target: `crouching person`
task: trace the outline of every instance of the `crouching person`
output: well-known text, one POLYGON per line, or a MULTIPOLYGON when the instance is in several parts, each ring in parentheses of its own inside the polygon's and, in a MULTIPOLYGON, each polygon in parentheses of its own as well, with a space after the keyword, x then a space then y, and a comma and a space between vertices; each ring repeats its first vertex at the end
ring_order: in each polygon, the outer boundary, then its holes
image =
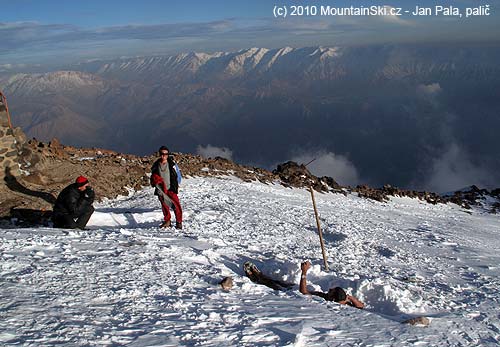
POLYGON ((88 179, 82 176, 79 176, 74 183, 64 188, 58 196, 53 209, 53 213, 52 217, 53 223, 56 228, 84 229, 94 211, 93 204, 95 196, 94 190, 90 187, 88 179))

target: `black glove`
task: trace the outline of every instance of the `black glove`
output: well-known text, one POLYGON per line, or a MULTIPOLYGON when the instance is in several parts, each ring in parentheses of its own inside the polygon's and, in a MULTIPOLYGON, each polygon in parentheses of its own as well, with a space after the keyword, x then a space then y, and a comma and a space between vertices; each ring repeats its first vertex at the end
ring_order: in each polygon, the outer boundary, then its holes
POLYGON ((89 201, 92 203, 95 197, 95 193, 93 189, 89 186, 85 189, 84 194, 84 198, 89 201))

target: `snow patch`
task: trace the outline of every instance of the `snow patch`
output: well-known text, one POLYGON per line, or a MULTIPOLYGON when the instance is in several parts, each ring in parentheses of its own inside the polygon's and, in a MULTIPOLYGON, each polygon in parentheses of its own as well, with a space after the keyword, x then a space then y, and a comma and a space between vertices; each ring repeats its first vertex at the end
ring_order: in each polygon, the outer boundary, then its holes
POLYGON ((407 198, 395 198, 384 204, 371 202, 351 194, 316 194, 330 271, 324 272, 309 191, 224 177, 185 179, 179 193, 184 212, 183 230, 157 228, 163 218, 159 202, 150 188, 98 204, 86 230, 63 230, 47 228, 0 229, 0 344, 10 346, 27 344, 40 346, 61 345, 188 345, 317 346, 372 345, 498 345, 500 324, 497 308, 500 297, 499 242, 500 218, 496 215, 488 215, 475 211, 466 215, 458 207, 426 204, 407 198), (300 262, 307 259, 314 264, 307 276, 310 289, 325 291, 338 285, 367 303, 367 309, 361 310, 298 293, 300 262), (298 285, 285 293, 252 282, 243 274, 242 263, 252 260, 266 275, 298 285), (405 319, 421 315, 432 318, 431 324, 424 329, 399 324, 405 319), (217 283, 226 275, 234 278, 232 291, 222 291, 217 283))

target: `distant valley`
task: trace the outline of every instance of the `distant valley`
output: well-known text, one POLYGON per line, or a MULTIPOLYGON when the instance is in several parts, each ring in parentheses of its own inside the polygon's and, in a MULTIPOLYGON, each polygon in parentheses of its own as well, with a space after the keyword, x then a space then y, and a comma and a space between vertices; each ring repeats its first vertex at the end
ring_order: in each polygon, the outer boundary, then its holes
POLYGON ((57 136, 65 144, 103 147, 136 154, 152 153, 161 144, 167 144, 173 151, 196 152, 201 145, 229 149, 234 161, 270 168, 278 162, 300 158, 324 158, 316 161, 317 170, 346 166, 344 184, 368 183, 374 185, 389 183, 399 186, 442 190, 463 184, 475 184, 492 187, 500 183, 500 146, 497 133, 500 128, 500 47, 390 46, 285 48, 275 49, 253 48, 236 52, 189 53, 170 56, 127 58, 108 61, 91 61, 49 72, 0 75, 0 87, 8 97, 15 124, 22 127, 28 135, 45 141, 57 136))

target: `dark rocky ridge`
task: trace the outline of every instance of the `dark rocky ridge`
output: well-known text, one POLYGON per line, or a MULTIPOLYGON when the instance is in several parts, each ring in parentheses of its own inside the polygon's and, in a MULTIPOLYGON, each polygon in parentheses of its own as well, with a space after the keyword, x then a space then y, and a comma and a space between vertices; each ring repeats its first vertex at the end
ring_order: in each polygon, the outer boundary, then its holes
MULTIPOLYGON (((149 171, 152 164, 156 159, 156 155, 144 156, 137 156, 96 148, 79 148, 61 145, 55 138, 49 144, 33 139, 26 142, 19 153, 20 167, 24 174, 20 176, 7 175, 0 186, 0 218, 7 219, 15 218, 31 223, 48 221, 53 203, 58 193, 79 175, 88 177, 96 192, 97 199, 114 198, 120 195, 128 195, 130 190, 138 190, 149 185, 149 171)), ((287 187, 302 188, 311 188, 322 193, 341 193, 345 195, 353 192, 362 197, 382 202, 388 201, 391 196, 403 196, 420 199, 432 204, 452 202, 469 210, 474 205, 481 206, 487 198, 495 200, 491 205, 491 212, 495 213, 500 211, 500 189, 489 191, 472 186, 470 190, 457 192, 448 196, 442 196, 429 192, 420 192, 400 189, 387 185, 381 188, 372 188, 365 185, 354 187, 342 187, 331 177, 317 177, 311 174, 305 166, 292 162, 281 164, 272 172, 259 168, 240 165, 220 157, 206 159, 201 156, 175 152, 175 158, 181 169, 184 177, 217 177, 229 175, 237 177, 246 182, 257 181, 267 184, 278 183, 287 187)))
POLYGON ((391 196, 417 198, 431 204, 444 203, 454 203, 466 209, 471 209, 472 206, 482 206, 484 201, 489 197, 498 200, 492 204, 490 211, 494 213, 500 212, 500 188, 490 191, 473 186, 465 190, 455 192, 451 195, 442 196, 433 192, 411 190, 401 189, 387 184, 380 188, 373 188, 366 185, 359 185, 355 187, 343 187, 330 177, 323 177, 319 178, 311 174, 304 165, 300 165, 293 162, 289 162, 278 165, 277 169, 272 172, 279 177, 282 185, 301 188, 311 186, 315 190, 321 192, 343 193, 354 192, 360 197, 366 198, 382 202, 389 201, 391 196))

